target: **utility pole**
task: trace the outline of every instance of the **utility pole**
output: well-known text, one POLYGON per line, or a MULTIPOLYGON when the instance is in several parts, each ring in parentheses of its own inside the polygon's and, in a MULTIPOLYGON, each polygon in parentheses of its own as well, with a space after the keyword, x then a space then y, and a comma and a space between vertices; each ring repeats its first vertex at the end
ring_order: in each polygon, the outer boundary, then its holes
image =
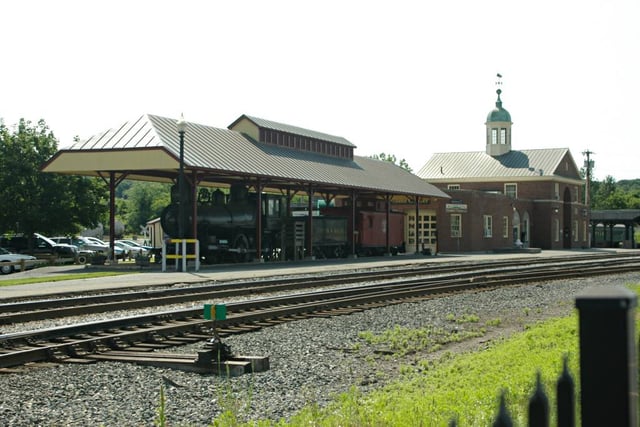
POLYGON ((590 191, 591 171, 593 167, 594 163, 591 159, 590 156, 595 153, 587 149, 581 153, 587 158, 584 163, 584 167, 586 168, 586 181, 585 200, 585 204, 587 208, 589 208, 590 202, 590 191))
MULTIPOLYGON (((594 163, 591 159, 591 155, 595 153, 587 149, 581 153, 586 157, 584 164, 586 171, 586 182, 584 202, 585 206, 585 213, 590 219, 590 211, 591 213, 590 205, 591 199, 590 194, 591 188, 590 190, 591 173, 594 163)), ((589 231, 588 236, 588 246, 591 247, 594 242, 594 238, 589 231)), ((595 227, 592 231, 595 232, 595 227)))

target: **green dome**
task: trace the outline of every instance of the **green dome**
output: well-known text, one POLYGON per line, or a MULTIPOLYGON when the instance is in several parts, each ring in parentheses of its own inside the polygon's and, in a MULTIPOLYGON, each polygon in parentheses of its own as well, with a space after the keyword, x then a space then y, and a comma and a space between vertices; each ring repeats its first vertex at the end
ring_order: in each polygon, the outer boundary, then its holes
POLYGON ((500 97, 501 91, 499 88, 497 91, 498 97, 496 103, 496 108, 489 113, 487 117, 487 122, 511 122, 511 117, 509 112, 502 107, 502 102, 500 97))

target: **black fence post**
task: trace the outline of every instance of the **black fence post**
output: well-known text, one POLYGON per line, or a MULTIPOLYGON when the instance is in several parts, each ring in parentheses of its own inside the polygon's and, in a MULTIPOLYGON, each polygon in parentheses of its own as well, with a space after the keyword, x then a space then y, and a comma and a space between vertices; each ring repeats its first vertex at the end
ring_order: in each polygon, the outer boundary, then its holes
POLYGON ((635 308, 637 304, 637 296, 627 289, 620 287, 606 287, 602 286, 588 289, 576 296, 576 306, 579 311, 581 404, 582 425, 585 427, 618 426, 637 426, 637 409, 638 391, 637 360, 635 344, 635 308))

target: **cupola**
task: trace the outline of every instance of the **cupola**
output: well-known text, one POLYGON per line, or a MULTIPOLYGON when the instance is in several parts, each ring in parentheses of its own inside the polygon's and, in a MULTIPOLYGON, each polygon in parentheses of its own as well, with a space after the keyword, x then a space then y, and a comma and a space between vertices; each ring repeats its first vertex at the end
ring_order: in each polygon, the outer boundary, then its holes
POLYGON ((486 153, 492 156, 499 156, 511 151, 511 117, 508 111, 502 107, 501 93, 501 89, 497 89, 497 100, 495 104, 496 107, 488 114, 486 124, 486 153))

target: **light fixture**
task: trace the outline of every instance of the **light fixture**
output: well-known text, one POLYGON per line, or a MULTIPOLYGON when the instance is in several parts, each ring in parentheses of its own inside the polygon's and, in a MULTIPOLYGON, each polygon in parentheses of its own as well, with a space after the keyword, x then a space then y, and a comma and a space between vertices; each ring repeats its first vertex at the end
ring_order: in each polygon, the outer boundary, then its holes
POLYGON ((181 118, 177 121, 176 126, 177 124, 177 129, 179 133, 184 133, 186 130, 187 124, 185 120, 184 121, 184 116, 185 115, 181 114, 181 118))
POLYGON ((176 124, 179 136, 179 163, 178 186, 178 195, 179 193, 178 201, 179 205, 178 216, 178 233, 181 240, 185 238, 184 222, 185 220, 185 194, 184 183, 185 179, 184 174, 184 140, 187 124, 184 119, 184 117, 181 113, 181 117, 176 124))

